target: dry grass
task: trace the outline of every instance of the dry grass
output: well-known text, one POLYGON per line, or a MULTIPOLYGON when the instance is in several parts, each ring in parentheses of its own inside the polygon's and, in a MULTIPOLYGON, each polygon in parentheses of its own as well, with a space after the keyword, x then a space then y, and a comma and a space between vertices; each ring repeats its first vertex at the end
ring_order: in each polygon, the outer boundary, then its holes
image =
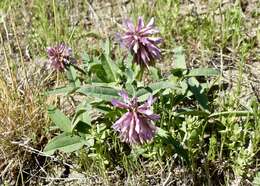
MULTIPOLYGON (((42 176, 42 180, 49 176, 47 184, 70 184, 75 183, 65 179, 61 180, 57 179, 66 169, 66 163, 57 159, 49 158, 49 164, 39 153, 45 145, 49 136, 49 120, 46 114, 46 107, 49 102, 57 102, 56 98, 49 100, 44 96, 44 91, 51 87, 55 86, 56 75, 44 69, 45 55, 46 46, 62 41, 69 43, 75 51, 75 55, 79 56, 87 50, 90 54, 98 53, 100 48, 100 38, 108 37, 113 38, 123 18, 130 16, 144 15, 145 18, 153 16, 158 20, 157 24, 162 31, 162 35, 166 40, 164 47, 165 63, 157 65, 166 70, 172 63, 172 48, 181 45, 185 47, 190 67, 201 66, 213 66, 222 70, 225 80, 229 83, 231 91, 225 94, 235 94, 234 98, 247 102, 251 96, 259 97, 260 84, 259 80, 260 72, 259 68, 260 52, 259 10, 260 6, 259 2, 246 0, 241 2, 242 12, 235 7, 235 3, 224 1, 220 7, 216 0, 209 3, 197 1, 181 3, 179 7, 170 0, 160 1, 126 1, 120 0, 114 1, 110 0, 102 1, 49 1, 44 2, 40 0, 15 1, 3 0, 0 4, 0 46, 0 171, 0 186, 2 178, 11 185, 36 183, 29 179, 33 178, 35 182, 38 176, 42 176)), ((119 173, 111 173, 110 183, 124 184, 126 181, 133 185, 147 183, 153 184, 153 178, 155 185, 158 181, 161 185, 178 184, 192 185, 190 175, 183 169, 169 165, 165 167, 156 166, 160 174, 152 171, 130 176, 122 181, 119 173), (172 171, 176 179, 172 179, 172 171)), ((91 175, 85 184, 102 184, 104 180, 91 175)), ((83 177, 86 173, 80 174, 75 171, 71 177, 83 177)), ((76 162, 65 155, 61 155, 67 161, 76 162)), ((219 102, 219 109, 223 109, 223 104, 219 102)), ((78 166, 73 165, 74 169, 80 171, 78 166)), ((148 166, 143 169, 150 169, 149 164, 148 166)))
POLYGON ((1 30, 1 57, 0 92, 0 141, 0 160, 1 178, 7 178, 13 181, 12 178, 16 178, 18 179, 23 169, 30 168, 29 163, 31 160, 31 153, 27 152, 27 150, 16 144, 21 143, 36 149, 41 150, 46 141, 43 140, 46 135, 45 130, 49 123, 45 113, 45 99, 42 94, 45 90, 44 86, 46 74, 29 58, 25 54, 25 49, 23 45, 24 41, 21 36, 19 31, 10 17, 4 17, 3 19, 1 30))

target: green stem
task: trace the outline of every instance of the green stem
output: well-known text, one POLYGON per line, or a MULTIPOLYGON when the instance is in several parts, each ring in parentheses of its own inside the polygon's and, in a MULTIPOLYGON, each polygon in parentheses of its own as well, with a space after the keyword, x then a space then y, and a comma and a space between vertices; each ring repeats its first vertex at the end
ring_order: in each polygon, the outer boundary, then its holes
POLYGON ((56 4, 55 0, 53 0, 52 3, 53 9, 54 19, 55 33, 55 38, 56 40, 58 35, 57 22, 56 8, 56 6, 55 2, 56 4))
POLYGON ((77 70, 83 74, 86 75, 87 73, 83 70, 85 69, 83 69, 78 66, 76 66, 76 65, 71 63, 70 65, 71 65, 77 70))
POLYGON ((246 116, 253 115, 253 112, 247 111, 224 111, 226 112, 221 112, 215 113, 210 115, 209 118, 219 116, 231 115, 246 116))
POLYGON ((141 68, 136 77, 136 78, 138 81, 142 81, 143 76, 144 72, 144 68, 141 67, 141 68))

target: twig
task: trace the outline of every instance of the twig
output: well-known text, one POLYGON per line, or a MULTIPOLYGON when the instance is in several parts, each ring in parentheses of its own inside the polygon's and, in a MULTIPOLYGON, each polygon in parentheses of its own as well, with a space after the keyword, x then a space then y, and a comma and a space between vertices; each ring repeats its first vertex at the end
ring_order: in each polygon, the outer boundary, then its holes
POLYGON ((95 20, 97 21, 94 23, 98 24, 98 29, 101 34, 101 27, 100 20, 94 9, 91 4, 87 1, 87 3, 89 7, 89 8, 93 15, 95 20))
POLYGON ((172 173, 170 172, 167 177, 163 184, 163 186, 166 186, 170 179, 172 175, 172 173))
POLYGON ((27 145, 19 142, 13 141, 11 143, 25 148, 30 152, 38 155, 51 158, 52 160, 59 163, 67 166, 71 168, 75 168, 73 166, 67 163, 63 162, 57 158, 56 158, 53 156, 48 155, 42 152, 27 145))
POLYGON ((5 168, 0 175, 1 175, 2 178, 6 173, 8 169, 12 164, 14 160, 11 160, 5 168))
POLYGON ((31 176, 32 177, 36 177, 40 179, 48 180, 57 181, 66 181, 81 180, 86 180, 86 178, 79 177, 69 178, 60 178, 56 177, 58 178, 52 177, 44 177, 35 175, 30 173, 26 171, 22 171, 25 173, 31 176))
POLYGON ((256 97, 258 102, 260 103, 260 98, 258 94, 259 90, 258 92, 251 82, 250 81, 250 85, 256 97))

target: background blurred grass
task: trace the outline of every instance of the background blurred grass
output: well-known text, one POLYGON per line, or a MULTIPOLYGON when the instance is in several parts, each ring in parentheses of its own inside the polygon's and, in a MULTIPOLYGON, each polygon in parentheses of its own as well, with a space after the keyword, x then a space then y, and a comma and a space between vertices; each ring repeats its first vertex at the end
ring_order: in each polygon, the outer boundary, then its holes
MULTIPOLYGON (((226 110, 235 110, 243 106, 247 107, 250 103, 252 97, 259 97, 260 57, 260 4, 259 0, 223 1, 216 0, 208 1, 194 1, 184 2, 179 0, 133 1, 114 0, 92 1, 51 0, 47 1, 37 0, 1 0, 0 5, 0 36, 1 41, 0 62, 1 66, 0 77, 0 153, 0 170, 3 170, 1 176, 10 175, 14 178, 22 174, 22 171, 31 167, 26 162, 34 162, 32 153, 28 151, 28 147, 41 150, 50 134, 48 133, 49 121, 45 113, 46 104, 53 101, 44 97, 43 92, 48 88, 54 86, 54 81, 57 77, 55 73, 50 73, 43 68, 46 61, 45 47, 61 42, 68 43, 73 49, 75 55, 79 57, 86 51, 90 54, 100 52, 100 41, 107 36, 113 40, 123 19, 130 17, 134 20, 141 14, 146 20, 155 17, 157 27, 161 30, 161 35, 164 39, 163 49, 164 59, 156 64, 167 73, 168 66, 174 66, 172 56, 174 48, 180 46, 184 47, 189 67, 213 66, 221 70, 223 75, 221 81, 229 83, 228 91, 220 91, 212 107, 216 107, 216 112, 226 110), (21 144, 25 145, 27 148, 21 148, 21 144)), ((228 145, 234 148, 228 162, 232 168, 237 180, 241 176, 252 179, 259 166, 255 159, 257 150, 251 154, 244 148, 248 140, 237 139, 238 131, 251 134, 251 141, 256 150, 259 146, 259 130, 259 121, 239 121, 231 115, 229 116, 222 116, 218 119, 228 127, 227 132, 219 148, 228 145), (232 145, 231 141, 239 141, 240 145, 232 145), (252 165, 254 171, 249 172, 248 165, 252 165), (250 161, 255 162, 254 167, 250 161)), ((227 169, 225 179, 235 179, 229 177, 231 173, 227 169)), ((217 156, 221 160, 224 156, 221 149, 217 156)), ((181 178, 189 179, 188 175, 180 175, 181 178)), ((120 52, 117 45, 115 45, 115 52, 120 52)), ((145 177, 140 176, 140 185, 145 177)), ((259 118, 259 110, 254 111, 259 118)), ((140 168, 140 172, 146 172, 140 168)), ((132 183, 134 186, 138 181, 132 183)), ((133 180, 138 180, 134 176, 133 180)))

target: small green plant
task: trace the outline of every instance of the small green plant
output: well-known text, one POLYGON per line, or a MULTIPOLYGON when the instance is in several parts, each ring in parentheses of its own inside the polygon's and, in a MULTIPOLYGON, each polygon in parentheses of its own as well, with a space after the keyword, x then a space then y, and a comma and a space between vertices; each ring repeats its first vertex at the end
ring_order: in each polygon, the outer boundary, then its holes
MULTIPOLYGON (((45 153, 50 155, 59 150, 67 153, 78 152, 83 148, 88 160, 92 165, 95 161, 101 171, 109 167, 115 167, 119 164, 127 169, 124 158, 136 160, 143 158, 154 159, 158 157, 167 159, 172 156, 177 155, 177 159, 190 167, 195 179, 199 161, 204 161, 203 167, 209 177, 209 162, 214 161, 223 154, 223 146, 218 147, 216 138, 227 138, 228 128, 223 121, 219 122, 219 117, 227 115, 233 115, 233 120, 239 116, 253 115, 252 111, 243 110, 239 111, 228 111, 216 113, 210 102, 214 100, 210 97, 214 88, 218 86, 219 71, 211 68, 197 68, 191 69, 187 68, 183 47, 174 48, 174 68, 170 69, 170 74, 166 76, 161 75, 160 69, 150 65, 148 60, 156 60, 151 58, 141 57, 144 55, 149 56, 152 51, 146 50, 147 53, 142 53, 142 46, 147 46, 137 40, 131 45, 127 44, 136 38, 130 34, 124 37, 130 40, 123 41, 133 55, 129 54, 124 58, 111 57, 111 45, 108 39, 103 44, 102 51, 96 56, 91 56, 85 53, 82 57, 83 64, 79 65, 70 61, 60 61, 64 66, 65 73, 68 81, 68 85, 48 91, 49 95, 60 93, 72 97, 80 95, 84 95, 77 106, 71 119, 54 107, 49 107, 49 116, 56 125, 63 132, 52 139, 44 149, 45 153), (120 133, 122 142, 131 144, 120 144, 117 136, 112 127, 120 133), (149 79, 150 84, 143 81, 144 75, 149 79), (155 101, 153 111, 159 115, 152 114, 151 105, 155 101), (156 120, 156 127, 151 124, 151 120, 156 120), (127 109, 127 113, 122 112, 122 108, 127 109), (147 143, 155 136, 153 142, 147 143), (113 105, 121 108, 116 110, 113 105), (126 146, 128 150, 124 153, 126 146), (145 71, 150 72, 145 75, 145 71), (152 95, 156 100, 152 100, 152 95)), ((235 175, 241 175, 238 171, 249 164, 241 162, 235 169, 235 175)), ((134 32, 133 22, 125 22, 127 28, 134 32)), ((144 25, 140 17, 139 19, 140 30, 144 25)), ((251 156, 246 158, 242 156, 243 161, 250 161, 251 156)), ((150 29, 149 25, 154 24, 152 19, 145 29, 150 29)), ((242 131, 238 127, 237 130, 231 129, 238 134, 242 131)), ((239 136, 231 134, 230 137, 239 136)), ((234 142, 240 139, 233 139, 234 142)), ((221 145, 226 144, 221 141, 221 145)))
POLYGON ((135 1, 124 2, 117 0, 107 4, 97 1, 11 1, 2 0, 0 4, 1 46, 0 53, 3 60, 0 76, 1 137, 0 148, 1 176, 2 180, 17 178, 17 185, 34 184, 34 180, 50 180, 61 184, 61 180, 69 180, 75 171, 86 176, 87 185, 103 184, 156 185, 219 185, 258 184, 260 131, 258 81, 259 34, 257 9, 259 3, 246 1, 224 2, 216 0, 187 3, 179 0, 135 1), (72 163, 68 179, 56 171, 56 165, 63 168, 63 162, 72 163), (117 13, 120 13, 123 24, 120 34, 113 34, 119 30, 115 23, 120 22, 117 13), (55 42, 57 45, 47 49, 49 61, 45 60, 46 46, 53 46, 55 42), (131 15, 136 22, 126 19, 124 13, 131 15), (115 40, 127 50, 122 50, 113 42, 116 35, 115 40), (53 70, 45 69, 45 61, 53 70), (49 105, 48 112, 43 111, 49 105), (154 27, 155 20, 158 28, 154 27))

